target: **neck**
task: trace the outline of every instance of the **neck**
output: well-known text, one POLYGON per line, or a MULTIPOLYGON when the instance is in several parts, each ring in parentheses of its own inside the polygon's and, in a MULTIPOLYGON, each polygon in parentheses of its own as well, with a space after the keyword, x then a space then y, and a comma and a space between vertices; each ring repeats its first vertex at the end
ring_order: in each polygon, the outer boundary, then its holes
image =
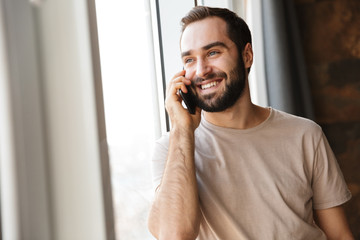
POLYGON ((211 113, 213 112, 205 112, 204 116, 207 121, 215 125, 222 127, 240 129, 245 129, 252 128, 256 126, 265 121, 268 116, 270 112, 268 108, 263 108, 252 103, 251 101, 249 88, 250 87, 246 86, 242 95, 233 106, 225 110, 226 111, 211 113))

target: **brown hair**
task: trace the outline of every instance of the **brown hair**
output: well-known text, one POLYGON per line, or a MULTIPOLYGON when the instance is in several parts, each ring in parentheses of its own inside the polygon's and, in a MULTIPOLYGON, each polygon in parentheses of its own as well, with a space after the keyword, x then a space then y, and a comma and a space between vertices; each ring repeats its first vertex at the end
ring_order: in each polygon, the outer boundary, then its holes
POLYGON ((241 56, 244 48, 247 43, 252 44, 251 33, 245 21, 235 13, 227 9, 223 8, 215 8, 203 6, 198 6, 191 9, 189 13, 181 19, 181 25, 182 27, 181 32, 183 33, 187 26, 192 23, 197 21, 202 20, 208 17, 218 17, 222 19, 226 22, 227 26, 227 30, 228 36, 236 45, 238 50, 239 56, 241 56))

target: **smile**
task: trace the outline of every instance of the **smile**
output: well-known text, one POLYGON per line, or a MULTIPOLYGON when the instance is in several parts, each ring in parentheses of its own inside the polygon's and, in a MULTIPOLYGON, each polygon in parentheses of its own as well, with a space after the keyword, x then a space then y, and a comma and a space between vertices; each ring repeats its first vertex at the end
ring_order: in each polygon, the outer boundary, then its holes
POLYGON ((201 89, 204 90, 215 86, 220 82, 216 81, 211 82, 206 84, 201 85, 201 89))

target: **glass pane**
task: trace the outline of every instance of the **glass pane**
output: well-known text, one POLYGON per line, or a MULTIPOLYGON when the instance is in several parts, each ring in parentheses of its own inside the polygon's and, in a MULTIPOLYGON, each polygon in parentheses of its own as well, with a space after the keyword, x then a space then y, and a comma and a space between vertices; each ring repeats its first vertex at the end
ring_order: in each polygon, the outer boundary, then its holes
POLYGON ((98 0, 96 2, 103 86, 106 124, 109 148, 115 217, 117 239, 125 240, 152 239, 146 224, 148 212, 153 195, 150 167, 150 159, 152 147, 154 140, 154 123, 150 71, 154 64, 150 46, 151 42, 148 29, 146 29, 147 21, 150 21, 149 12, 145 9, 144 1, 120 1, 98 0))

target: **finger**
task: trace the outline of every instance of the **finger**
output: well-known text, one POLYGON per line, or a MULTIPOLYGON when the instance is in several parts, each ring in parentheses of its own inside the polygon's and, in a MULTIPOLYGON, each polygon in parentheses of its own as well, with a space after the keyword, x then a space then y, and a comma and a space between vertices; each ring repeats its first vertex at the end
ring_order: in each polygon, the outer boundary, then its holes
POLYGON ((173 94, 178 94, 178 91, 181 90, 185 93, 187 93, 188 92, 186 86, 183 82, 179 82, 172 84, 172 86, 168 89, 167 93, 168 95, 173 94))
POLYGON ((190 85, 191 84, 191 80, 186 78, 185 79, 185 75, 181 73, 185 73, 185 70, 184 70, 180 72, 179 73, 174 75, 174 76, 169 83, 169 85, 173 83, 182 82, 183 82, 187 85, 190 85))
POLYGON ((173 79, 177 78, 178 77, 186 75, 185 74, 185 70, 183 70, 179 72, 174 75, 173 79))
POLYGON ((173 85, 178 83, 181 82, 182 82, 182 78, 184 77, 180 76, 176 76, 176 75, 170 80, 172 81, 169 81, 167 85, 167 89, 171 89, 169 88, 173 87, 173 85))
POLYGON ((178 90, 180 89, 184 92, 186 93, 188 92, 186 86, 184 85, 190 85, 191 83, 191 81, 183 76, 179 76, 175 77, 177 75, 175 75, 172 80, 168 83, 167 88, 167 94, 172 93, 170 92, 174 93, 178 90), (176 90, 173 89, 175 88, 176 90))

